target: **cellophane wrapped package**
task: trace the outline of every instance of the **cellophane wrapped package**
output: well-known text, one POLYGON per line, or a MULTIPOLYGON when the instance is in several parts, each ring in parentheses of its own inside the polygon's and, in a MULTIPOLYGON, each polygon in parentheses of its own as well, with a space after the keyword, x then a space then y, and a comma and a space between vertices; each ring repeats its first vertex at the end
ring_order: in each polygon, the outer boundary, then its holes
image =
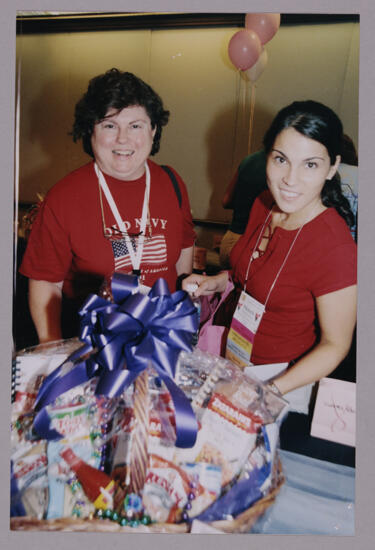
MULTIPOLYGON (((142 511, 155 523, 188 521, 194 518, 211 521, 233 517, 267 493, 273 481, 275 448, 278 435, 278 423, 287 409, 287 403, 258 380, 251 378, 229 361, 195 349, 192 353, 181 352, 176 369, 175 381, 189 399, 198 422, 198 433, 193 447, 184 449, 175 447, 175 410, 169 392, 154 370, 149 368, 148 435, 146 444, 148 459, 144 485, 141 493, 142 511)), ((12 515, 25 515, 48 519, 73 517, 90 518, 97 512, 92 503, 87 499, 79 481, 61 456, 61 451, 68 446, 86 463, 97 469, 105 470, 117 483, 113 508, 120 518, 126 495, 126 484, 130 474, 130 455, 134 425, 133 388, 129 388, 119 397, 111 399, 95 395, 96 377, 64 393, 47 407, 52 428, 61 434, 61 439, 45 441, 33 429, 33 402, 41 383, 80 343, 75 339, 19 353, 17 360, 19 376, 15 389, 12 413, 12 515)))
POLYGON ((108 427, 117 403, 113 400, 94 395, 96 378, 77 386, 62 394, 46 407, 52 428, 60 434, 60 439, 45 440, 40 438, 33 425, 35 414, 34 405, 37 394, 44 380, 73 352, 81 346, 81 342, 75 338, 70 340, 55 342, 27 349, 18 353, 13 363, 13 388, 11 422, 11 516, 31 516, 43 519, 78 516, 86 517, 94 511, 92 505, 87 499, 78 481, 61 457, 60 452, 68 446, 87 463, 98 469, 104 462, 106 457, 105 453, 111 436, 108 427))

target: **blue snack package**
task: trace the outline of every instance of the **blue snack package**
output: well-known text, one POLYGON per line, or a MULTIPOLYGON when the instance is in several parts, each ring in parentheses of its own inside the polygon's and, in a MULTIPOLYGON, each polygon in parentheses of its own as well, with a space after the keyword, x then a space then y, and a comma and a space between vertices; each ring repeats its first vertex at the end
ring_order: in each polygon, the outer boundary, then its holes
POLYGON ((258 464, 254 463, 251 465, 251 457, 249 457, 249 467, 240 477, 237 481, 228 491, 194 519, 206 522, 210 522, 227 519, 231 519, 252 506, 253 504, 264 496, 266 487, 270 485, 272 474, 272 465, 274 453, 268 437, 267 428, 263 426, 261 430, 260 444, 252 455, 257 454, 256 460, 258 464))
POLYGON ((11 459, 11 495, 10 493, 11 500, 10 517, 22 516, 26 516, 27 514, 24 506, 22 502, 22 496, 21 492, 18 487, 17 477, 14 475, 13 462, 11 459))

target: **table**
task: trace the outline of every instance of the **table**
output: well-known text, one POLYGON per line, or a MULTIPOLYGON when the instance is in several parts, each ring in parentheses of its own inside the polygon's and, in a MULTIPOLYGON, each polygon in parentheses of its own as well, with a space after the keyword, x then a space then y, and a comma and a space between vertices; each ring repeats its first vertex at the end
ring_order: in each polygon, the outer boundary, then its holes
POLYGON ((355 448, 319 438, 314 437, 310 435, 312 416, 312 411, 308 415, 290 412, 287 417, 283 422, 280 429, 280 445, 281 449, 289 451, 334 463, 348 466, 355 467, 355 448))
POLYGON ((275 502, 256 523, 253 527, 251 533, 262 534, 282 534, 345 535, 354 536, 355 468, 322 460, 284 450, 279 450, 286 481, 277 497, 275 502))

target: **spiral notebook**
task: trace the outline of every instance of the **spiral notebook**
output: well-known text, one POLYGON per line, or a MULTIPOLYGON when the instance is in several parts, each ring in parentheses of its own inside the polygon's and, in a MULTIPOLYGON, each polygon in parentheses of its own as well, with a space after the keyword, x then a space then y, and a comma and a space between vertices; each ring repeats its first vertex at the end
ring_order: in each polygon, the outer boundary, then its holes
POLYGON ((63 363, 70 353, 83 344, 76 338, 54 342, 19 351, 12 361, 11 390, 11 400, 13 404, 18 400, 34 397, 43 379, 62 363, 63 363))

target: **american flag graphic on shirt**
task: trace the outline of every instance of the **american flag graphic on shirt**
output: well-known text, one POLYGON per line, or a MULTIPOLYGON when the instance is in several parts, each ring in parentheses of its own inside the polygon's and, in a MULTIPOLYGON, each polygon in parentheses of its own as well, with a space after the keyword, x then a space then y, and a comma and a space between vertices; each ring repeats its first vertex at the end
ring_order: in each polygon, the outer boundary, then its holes
MULTIPOLYGON (((167 262, 167 249, 164 235, 152 235, 152 237, 145 240, 141 262, 141 264, 161 264, 167 262)), ((132 268, 131 258, 130 257, 125 239, 118 239, 111 242, 114 255, 115 268, 116 272, 122 269, 132 268)), ((130 239, 134 247, 135 240, 134 238, 130 239)))

